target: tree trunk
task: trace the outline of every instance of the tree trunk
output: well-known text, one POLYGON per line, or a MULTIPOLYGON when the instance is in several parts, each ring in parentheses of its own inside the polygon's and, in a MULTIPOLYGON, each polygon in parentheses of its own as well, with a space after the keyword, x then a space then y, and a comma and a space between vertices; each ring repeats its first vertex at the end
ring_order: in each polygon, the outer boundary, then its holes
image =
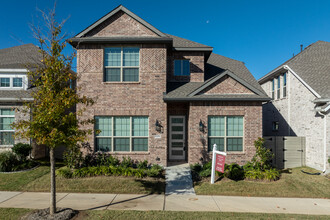
POLYGON ((53 215, 56 213, 56 187, 55 170, 55 161, 54 152, 54 148, 50 148, 50 162, 51 168, 50 172, 51 176, 51 190, 50 207, 50 214, 53 215))

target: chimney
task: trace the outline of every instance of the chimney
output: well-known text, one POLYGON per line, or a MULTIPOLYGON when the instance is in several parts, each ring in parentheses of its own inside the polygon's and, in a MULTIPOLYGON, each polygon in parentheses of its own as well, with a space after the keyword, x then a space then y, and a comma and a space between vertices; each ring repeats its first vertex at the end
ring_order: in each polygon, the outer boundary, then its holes
POLYGON ((303 44, 300 45, 301 53, 303 50, 303 44))

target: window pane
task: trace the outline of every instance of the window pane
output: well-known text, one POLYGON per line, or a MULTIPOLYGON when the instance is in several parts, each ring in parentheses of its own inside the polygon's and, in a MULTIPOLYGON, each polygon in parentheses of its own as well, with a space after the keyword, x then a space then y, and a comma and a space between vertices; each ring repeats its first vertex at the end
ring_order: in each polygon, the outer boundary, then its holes
POLYGON ((14 132, 1 132, 0 135, 0 145, 14 145, 14 132))
POLYGON ((105 71, 105 82, 119 82, 120 80, 120 68, 106 68, 105 71))
POLYGON ((280 88, 280 77, 278 77, 277 80, 277 85, 278 83, 277 88, 280 88))
POLYGON ((130 136, 130 117, 114 117, 114 136, 130 136))
POLYGON ((121 48, 105 48, 105 66, 121 66, 121 48))
POLYGON ((172 139, 179 140, 183 140, 183 134, 173 134, 171 135, 172 139))
POLYGON ((183 131, 183 126, 172 126, 172 131, 183 131))
POLYGON ((243 117, 239 116, 230 116, 232 117, 227 117, 227 136, 243 136, 243 117))
POLYGON ((208 124, 208 128, 209 136, 224 136, 225 134, 225 118, 220 116, 211 116, 207 119, 209 120, 208 124))
POLYGON ((10 78, 1 78, 0 81, 0 86, 3 87, 10 87, 10 78))
POLYGON ((98 134, 95 135, 98 136, 112 136, 112 117, 95 117, 95 129, 101 130, 102 131, 98 134))
POLYGON ((139 48, 124 48, 123 51, 123 66, 139 66, 139 48))
POLYGON ((100 151, 105 152, 111 151, 111 138, 96 138, 96 151, 100 151))
POLYGON ((127 138, 115 138, 114 141, 114 151, 130 151, 130 147, 129 140, 131 139, 127 138))
POLYGON ((13 130, 10 125, 14 122, 15 118, 13 117, 4 117, 0 118, 0 130, 13 130))
POLYGON ((133 138, 133 144, 132 148, 133 147, 132 151, 148 151, 148 139, 146 138, 133 138))
POLYGON ((287 75, 288 74, 284 73, 283 78, 283 85, 286 86, 287 82, 287 75))
POLYGON ((243 139, 241 138, 227 138, 227 151, 242 151, 242 147, 243 145, 242 143, 243 139))
POLYGON ((139 81, 139 69, 137 68, 123 68, 123 81, 139 81))
POLYGON ((190 74, 190 61, 188 60, 182 60, 183 66, 183 71, 182 75, 189 76, 190 74))
POLYGON ((177 123, 182 124, 183 122, 183 118, 171 118, 171 122, 173 123, 177 123))
POLYGON ((217 146, 217 150, 222 151, 224 151, 224 138, 209 138, 208 141, 208 151, 213 151, 213 145, 216 144, 217 146))
POLYGON ((1 115, 15 115, 15 111, 11 109, 1 109, 1 115))
POLYGON ((175 60, 174 63, 174 75, 177 76, 182 75, 182 64, 181 60, 175 60))
POLYGON ((272 82, 272 91, 274 91, 275 83, 275 79, 273 79, 272 82))
POLYGON ((22 87, 22 78, 13 78, 13 87, 22 87))
POLYGON ((133 128, 133 136, 148 136, 148 117, 134 117, 132 118, 133 128))

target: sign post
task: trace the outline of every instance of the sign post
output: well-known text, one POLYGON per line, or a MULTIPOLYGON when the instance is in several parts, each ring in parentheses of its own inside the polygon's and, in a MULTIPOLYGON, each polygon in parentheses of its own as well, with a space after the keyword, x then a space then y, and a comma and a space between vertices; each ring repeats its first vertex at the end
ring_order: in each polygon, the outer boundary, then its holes
POLYGON ((224 171, 225 160, 226 154, 225 152, 218 151, 216 150, 217 145, 215 143, 213 146, 212 164, 211 177, 211 184, 214 184, 215 180, 215 171, 218 171, 223 173, 224 171))

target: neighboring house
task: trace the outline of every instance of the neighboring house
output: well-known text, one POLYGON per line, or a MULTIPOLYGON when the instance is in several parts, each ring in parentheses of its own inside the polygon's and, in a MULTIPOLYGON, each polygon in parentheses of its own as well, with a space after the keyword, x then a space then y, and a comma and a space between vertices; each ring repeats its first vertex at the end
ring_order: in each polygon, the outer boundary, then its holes
MULTIPOLYGON (((30 94, 29 84, 30 84, 26 74, 30 68, 34 68, 36 65, 40 64, 41 58, 38 47, 32 44, 27 44, 19 46, 13 47, 0 50, 0 151, 11 149, 15 143, 30 143, 30 140, 18 139, 13 136, 15 132, 10 126, 15 120, 26 119, 31 116, 23 114, 20 111, 23 105, 23 102, 33 100, 30 94)), ((39 157, 38 155, 44 156, 44 148, 34 148, 32 154, 34 156, 39 157)))
MULTIPOLYGON (((270 100, 264 91, 242 62, 212 53, 212 47, 171 35, 163 33, 124 7, 119 6, 68 41, 77 49, 77 71, 80 78, 76 85, 81 88, 80 93, 96 100, 96 104, 87 108, 81 119, 95 118, 95 124, 94 131, 101 130, 88 137, 88 142, 95 151, 109 152, 119 157, 128 156, 135 160, 147 160, 152 163, 158 163, 166 166, 169 161, 185 161, 193 163, 209 160, 210 152, 213 144, 217 144, 219 150, 227 152, 226 163, 236 162, 242 164, 250 160, 255 152, 254 142, 257 138, 262 136, 262 102, 270 100)), ((83 107, 78 106, 78 111, 83 107)))
POLYGON ((329 164, 327 161, 330 154, 330 118, 329 114, 330 104, 330 42, 319 41, 307 47, 307 48, 300 53, 287 61, 260 79, 259 82, 268 95, 273 99, 263 105, 263 120, 264 136, 297 136, 306 137, 306 165, 324 171, 329 170, 329 164))

